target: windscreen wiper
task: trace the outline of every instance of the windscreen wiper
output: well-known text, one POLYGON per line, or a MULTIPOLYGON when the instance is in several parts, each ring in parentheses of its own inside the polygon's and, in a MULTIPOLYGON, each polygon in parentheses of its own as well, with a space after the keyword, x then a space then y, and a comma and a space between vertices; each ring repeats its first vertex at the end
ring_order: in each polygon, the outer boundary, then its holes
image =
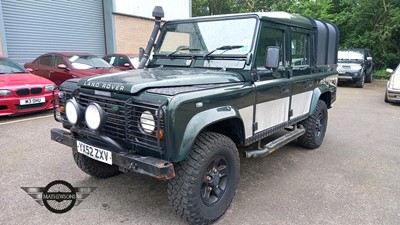
POLYGON ((182 48, 178 48, 177 50, 167 55, 167 57, 169 57, 183 50, 188 51, 199 51, 202 49, 197 48, 183 47, 182 48))
POLYGON ((244 46, 242 45, 225 45, 220 47, 219 47, 211 51, 203 56, 203 58, 205 58, 209 56, 215 52, 215 51, 220 50, 225 50, 225 51, 241 48, 244 46))

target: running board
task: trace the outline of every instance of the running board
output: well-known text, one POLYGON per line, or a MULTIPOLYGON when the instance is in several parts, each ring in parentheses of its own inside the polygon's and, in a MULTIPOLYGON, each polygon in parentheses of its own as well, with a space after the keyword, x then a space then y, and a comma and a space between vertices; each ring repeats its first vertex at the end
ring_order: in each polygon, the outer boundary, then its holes
POLYGON ((247 158, 253 158, 267 155, 282 147, 292 141, 303 135, 305 133, 305 129, 303 128, 298 128, 294 130, 270 142, 266 144, 263 148, 264 149, 253 150, 249 150, 244 152, 244 157, 247 158))

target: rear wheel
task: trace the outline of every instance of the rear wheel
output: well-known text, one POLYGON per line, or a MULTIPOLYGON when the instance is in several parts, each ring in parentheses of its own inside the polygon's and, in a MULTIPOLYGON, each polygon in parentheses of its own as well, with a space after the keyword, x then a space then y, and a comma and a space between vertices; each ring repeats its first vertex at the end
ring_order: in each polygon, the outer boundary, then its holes
POLYGON ((109 165, 92 159, 88 157, 77 152, 73 152, 73 155, 75 162, 80 169, 84 172, 92 176, 100 178, 106 178, 114 176, 120 173, 118 166, 113 165, 109 165))
POLYGON ((176 176, 170 181, 168 186, 169 202, 178 215, 193 224, 209 224, 216 220, 223 215, 231 203, 234 196, 239 178, 240 169, 238 152, 236 147, 232 140, 222 134, 207 132, 199 135, 187 159, 176 164, 176 176))
POLYGON ((318 148, 322 144, 325 134, 327 127, 328 114, 327 109, 326 103, 322 100, 318 100, 317 106, 313 114, 306 119, 300 123, 305 129, 305 134, 298 138, 298 144, 304 148, 313 149, 318 148))

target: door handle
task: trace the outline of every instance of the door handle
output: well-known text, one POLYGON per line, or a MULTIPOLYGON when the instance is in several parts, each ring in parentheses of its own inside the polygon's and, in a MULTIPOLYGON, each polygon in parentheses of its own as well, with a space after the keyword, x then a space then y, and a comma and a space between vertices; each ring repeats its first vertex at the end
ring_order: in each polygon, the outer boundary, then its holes
POLYGON ((287 88, 281 88, 280 93, 281 96, 285 96, 289 94, 290 92, 291 91, 287 88))
POLYGON ((305 89, 307 89, 307 90, 312 88, 314 86, 314 82, 313 81, 309 81, 305 83, 307 84, 304 85, 305 89))

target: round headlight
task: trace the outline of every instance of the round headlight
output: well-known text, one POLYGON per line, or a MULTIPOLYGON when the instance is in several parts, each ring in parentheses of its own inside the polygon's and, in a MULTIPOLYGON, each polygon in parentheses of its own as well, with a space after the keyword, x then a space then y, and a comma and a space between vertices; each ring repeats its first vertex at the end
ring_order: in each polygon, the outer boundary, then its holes
POLYGON ((75 99, 71 99, 67 101, 65 107, 65 111, 68 121, 72 124, 77 124, 81 111, 79 110, 81 110, 78 103, 77 103, 75 99))
POLYGON ((92 103, 88 105, 85 112, 85 117, 86 123, 89 129, 94 130, 95 130, 99 129, 105 120, 105 114, 102 108, 96 103, 92 103))
POLYGON ((140 119, 140 123, 141 131, 144 133, 151 134, 155 129, 155 120, 151 112, 149 111, 145 111, 141 114, 140 119))

